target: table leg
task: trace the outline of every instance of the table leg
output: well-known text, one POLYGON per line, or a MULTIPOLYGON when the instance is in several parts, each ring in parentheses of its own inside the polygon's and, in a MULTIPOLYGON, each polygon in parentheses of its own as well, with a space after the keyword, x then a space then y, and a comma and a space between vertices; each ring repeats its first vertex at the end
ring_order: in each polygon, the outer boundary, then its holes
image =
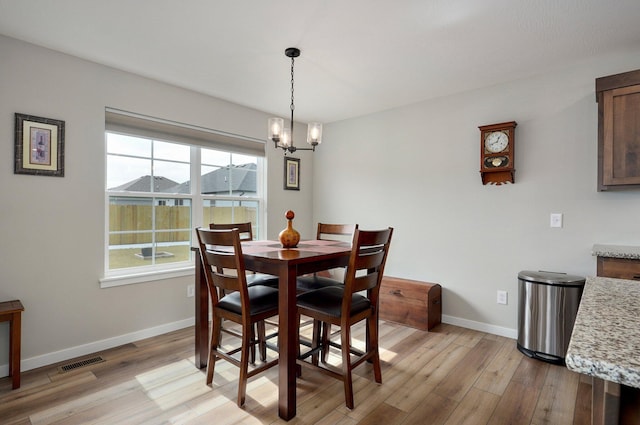
POLYGON ((195 365, 200 369, 206 368, 208 360, 209 325, 208 320, 209 313, 208 292, 201 259, 197 249, 195 260, 195 351, 195 365))
POLYGON ((279 287, 279 329, 278 334, 279 356, 279 417, 285 420, 289 420, 296 416, 296 370, 297 348, 295 344, 296 339, 295 334, 298 330, 296 310, 296 271, 295 266, 290 267, 282 266, 279 275, 280 282, 279 287))
POLYGON ((592 379, 592 425, 609 425, 618 424, 620 405, 620 385, 615 383, 594 377, 592 379))
POLYGON ((12 313, 12 318, 10 322, 10 352, 9 373, 12 377, 12 388, 16 389, 20 387, 20 365, 21 359, 20 355, 21 351, 21 312, 12 313))

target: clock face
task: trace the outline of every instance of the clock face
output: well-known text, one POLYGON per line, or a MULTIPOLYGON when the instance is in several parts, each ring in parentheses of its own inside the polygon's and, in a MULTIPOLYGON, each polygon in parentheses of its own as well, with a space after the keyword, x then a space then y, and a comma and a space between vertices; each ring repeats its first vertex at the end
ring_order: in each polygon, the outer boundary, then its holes
POLYGON ((507 148, 508 144, 508 137, 506 133, 501 131, 493 131, 495 132, 488 133, 485 138, 485 148, 488 152, 495 153, 502 152, 507 148))

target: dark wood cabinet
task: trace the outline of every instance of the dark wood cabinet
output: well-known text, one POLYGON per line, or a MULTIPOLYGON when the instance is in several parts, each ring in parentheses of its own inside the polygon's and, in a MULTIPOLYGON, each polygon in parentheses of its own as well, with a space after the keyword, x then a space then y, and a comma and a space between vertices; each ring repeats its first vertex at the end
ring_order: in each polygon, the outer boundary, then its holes
POLYGON ((640 70, 603 77, 596 79, 596 96, 598 104, 598 191, 633 189, 640 189, 640 70))
POLYGON ((640 260, 636 259, 631 259, 597 256, 597 276, 633 280, 640 280, 640 260))

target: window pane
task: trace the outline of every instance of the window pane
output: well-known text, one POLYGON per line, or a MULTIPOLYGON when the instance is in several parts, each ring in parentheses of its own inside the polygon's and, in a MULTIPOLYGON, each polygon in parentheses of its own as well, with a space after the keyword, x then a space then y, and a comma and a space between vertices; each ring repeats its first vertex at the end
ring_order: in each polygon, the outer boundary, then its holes
POLYGON ((154 192, 169 193, 190 193, 190 165, 188 164, 155 160, 154 163, 154 192))
MULTIPOLYGON (((156 198, 155 219, 155 227, 156 231, 163 230, 185 230, 190 231, 191 227, 191 199, 164 199, 156 198)), ((162 234, 163 237, 168 237, 167 241, 175 241, 174 237, 167 234, 162 234)), ((158 236, 157 241, 162 243, 164 240, 158 236)))
POLYGON ((151 140, 143 138, 113 133, 107 133, 107 153, 112 154, 117 154, 151 158, 151 140))
MULTIPOLYGON (((152 198, 118 197, 109 197, 109 221, 110 245, 115 244, 123 244, 138 243, 137 239, 130 239, 124 238, 119 242, 111 243, 111 236, 120 232, 143 231, 148 231, 152 230, 152 206, 153 202, 152 198)), ((151 239, 149 239, 142 242, 147 242, 151 239)))
POLYGON ((144 198, 110 197, 109 226, 109 269, 145 266, 182 261, 188 261, 190 257, 191 235, 191 199, 162 199, 144 198))
POLYGON ((210 194, 244 196, 257 196, 257 180, 256 176, 257 168, 257 163, 248 163, 242 165, 218 168, 204 165, 201 168, 201 194, 210 194))
POLYGON ((259 205, 259 201, 242 201, 220 200, 203 200, 203 225, 207 227, 209 223, 234 223, 251 222, 253 226, 253 232, 255 238, 259 235, 258 209, 259 205))
POLYGON ((232 164, 234 165, 253 164, 257 164, 257 157, 253 156, 244 155, 238 154, 232 154, 232 164))
POLYGON ((201 176, 201 194, 208 194, 227 195, 231 193, 231 175, 229 167, 220 167, 222 168, 207 166, 201 166, 202 173, 201 176))
POLYGON ((229 152, 225 152, 209 149, 204 149, 204 147, 201 151, 201 162, 205 165, 226 166, 231 164, 231 155, 229 152))
POLYGON ((186 145, 174 143, 165 142, 161 141, 154 141, 154 151, 153 156, 157 159, 165 159, 174 161, 185 162, 189 163, 190 159, 190 147, 186 145))
POLYGON ((107 190, 113 190, 151 192, 151 183, 152 163, 150 159, 145 159, 108 155, 107 158, 107 190))

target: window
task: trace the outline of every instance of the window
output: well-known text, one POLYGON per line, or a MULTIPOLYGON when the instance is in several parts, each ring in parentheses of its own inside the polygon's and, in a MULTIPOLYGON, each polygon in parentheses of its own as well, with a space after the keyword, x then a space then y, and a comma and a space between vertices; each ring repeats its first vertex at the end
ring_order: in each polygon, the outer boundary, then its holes
POLYGON ((213 222, 226 223, 252 221, 254 235, 259 235, 262 218, 263 195, 262 184, 263 156, 233 152, 233 146, 214 144, 212 148, 203 145, 200 138, 195 138, 192 144, 186 143, 190 139, 173 134, 149 134, 134 128, 121 128, 110 124, 107 118, 106 145, 107 176, 106 181, 107 218, 104 287, 107 280, 121 280, 123 276, 151 275, 172 270, 191 269, 194 228, 213 222))

